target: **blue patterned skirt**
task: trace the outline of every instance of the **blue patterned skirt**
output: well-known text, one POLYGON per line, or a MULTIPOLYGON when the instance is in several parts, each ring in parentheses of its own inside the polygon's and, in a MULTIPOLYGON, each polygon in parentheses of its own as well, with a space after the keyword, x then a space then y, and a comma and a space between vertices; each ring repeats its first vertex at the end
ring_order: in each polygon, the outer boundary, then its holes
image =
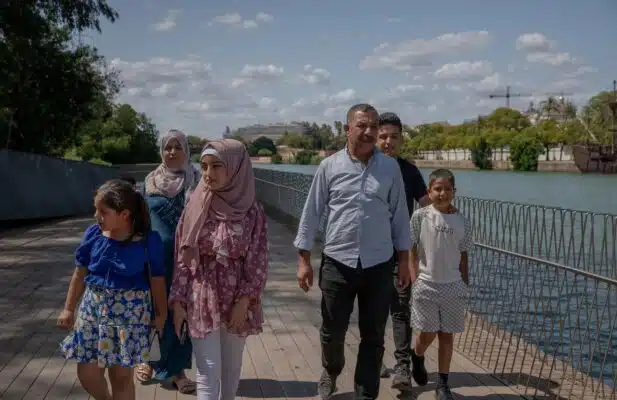
POLYGON ((137 290, 113 290, 87 286, 77 313, 73 331, 64 339, 60 345, 66 359, 73 359, 80 363, 95 363, 102 368, 117 365, 124 367, 132 367, 149 361, 151 322, 151 301, 149 291, 137 290))

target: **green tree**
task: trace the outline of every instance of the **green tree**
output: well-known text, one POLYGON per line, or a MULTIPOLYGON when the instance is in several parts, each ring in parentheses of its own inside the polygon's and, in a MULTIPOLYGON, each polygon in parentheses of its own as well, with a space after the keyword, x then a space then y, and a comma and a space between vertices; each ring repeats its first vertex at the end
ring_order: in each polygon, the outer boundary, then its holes
POLYGON ((282 158, 279 154, 275 154, 271 156, 271 163, 274 164, 282 164, 282 158))
POLYGON ((483 121, 488 127, 496 128, 519 132, 531 125, 530 122, 520 111, 506 107, 502 107, 497 109, 487 116, 483 121))
POLYGON ((609 106, 610 102, 615 100, 614 95, 612 92, 603 91, 590 98, 587 104, 582 109, 580 117, 586 124, 591 133, 603 144, 610 144, 611 140, 610 129, 612 126, 613 120, 613 116, 609 106))
POLYGON ((522 135, 516 137, 510 146, 510 157, 514 170, 521 171, 537 171, 538 157, 543 151, 543 146, 535 137, 522 135))
POLYGON ((79 130, 93 119, 99 118, 98 111, 108 108, 120 85, 116 71, 105 72, 102 68, 103 59, 96 50, 87 46, 71 46, 71 37, 80 32, 88 30, 100 31, 100 18, 115 22, 117 14, 104 0, 90 1, 68 0, 61 1, 45 0, 5 0, 0 12, 0 108, 4 122, 0 124, 0 140, 2 145, 12 149, 60 156, 77 143, 79 130), (100 105, 105 102, 109 103, 106 108, 100 105))
POLYGON ((249 154, 253 157, 257 156, 261 149, 265 149, 269 150, 271 154, 275 154, 277 151, 276 146, 271 139, 264 136, 260 136, 251 143, 249 144, 248 149, 249 154))
POLYGON ((344 134, 344 125, 342 121, 336 120, 338 121, 334 121, 334 127, 336 131, 336 135, 339 136, 343 136, 344 134))
POLYGON ((161 160, 157 142, 159 134, 155 126, 145 114, 139 113, 127 104, 115 106, 111 117, 104 121, 98 120, 93 120, 86 124, 80 132, 80 144, 68 152, 77 155, 85 160, 100 159, 115 164, 157 162, 161 160))
POLYGON ((309 165, 315 156, 317 156, 317 152, 316 152, 312 150, 301 150, 295 155, 294 160, 295 164, 305 165, 309 165))
POLYGON ((200 153, 203 148, 208 141, 205 139, 198 136, 193 135, 189 135, 188 134, 187 139, 191 153, 200 153))
POLYGON ((478 168, 482 170, 487 170, 492 169, 492 152, 491 148, 488 143, 484 138, 480 138, 477 143, 472 147, 471 152, 471 158, 474 165, 478 168))

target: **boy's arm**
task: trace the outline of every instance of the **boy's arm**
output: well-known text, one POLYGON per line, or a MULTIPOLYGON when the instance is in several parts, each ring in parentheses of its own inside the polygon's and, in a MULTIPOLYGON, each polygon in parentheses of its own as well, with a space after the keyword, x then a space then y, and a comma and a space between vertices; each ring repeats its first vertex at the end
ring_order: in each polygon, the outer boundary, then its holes
POLYGON ((411 278, 412 284, 416 280, 419 275, 419 267, 418 246, 420 242, 420 232, 422 224, 422 210, 416 210, 412 215, 410 220, 411 240, 410 262, 411 264, 411 278))
POLYGON ((464 221, 464 235, 462 240, 459 246, 459 250, 461 253, 461 257, 459 265, 459 270, 461 274, 461 278, 468 286, 469 282, 469 275, 468 256, 468 252, 474 244, 473 239, 473 232, 471 223, 468 219, 463 217, 464 221))
POLYGON ((468 285, 469 285, 468 264, 468 254, 466 251, 462 252, 461 253, 461 257, 460 261, 459 268, 463 282, 468 285))
POLYGON ((417 251, 417 247, 415 244, 410 251, 411 274, 411 282, 413 283, 416 281, 419 274, 419 260, 417 251))

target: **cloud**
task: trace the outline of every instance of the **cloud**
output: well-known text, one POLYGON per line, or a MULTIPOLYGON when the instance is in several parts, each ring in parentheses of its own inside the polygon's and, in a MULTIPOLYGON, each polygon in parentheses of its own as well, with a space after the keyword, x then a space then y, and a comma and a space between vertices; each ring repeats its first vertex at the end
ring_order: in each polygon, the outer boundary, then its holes
POLYGON ((183 10, 167 10, 167 13, 164 18, 160 21, 152 25, 152 29, 158 32, 168 32, 175 28, 178 22, 178 18, 183 10))
POLYGON ((596 73, 598 72, 598 69, 594 67, 588 66, 579 66, 575 71, 568 73, 564 74, 564 77, 569 78, 576 78, 585 75, 596 73))
POLYGON ((531 53, 526 56, 527 61, 534 63, 539 63, 548 65, 555 66, 555 67, 574 63, 575 59, 571 57, 570 53, 564 52, 558 53, 542 52, 537 53, 531 53))
POLYGON ((300 75, 301 79, 312 85, 328 84, 330 81, 330 76, 331 76, 330 72, 325 69, 321 68, 316 68, 309 64, 304 66, 303 71, 300 75))
POLYGON ((434 77, 443 80, 475 80, 485 78, 493 72, 492 64, 487 61, 476 61, 472 62, 468 61, 463 61, 458 63, 450 63, 442 65, 441 67, 434 72, 434 77))
POLYGON ((255 20, 259 22, 268 23, 273 21, 274 19, 275 18, 271 15, 263 12, 258 12, 256 15, 255 20))
POLYGON ((209 80, 211 76, 212 64, 204 62, 198 57, 194 56, 185 59, 177 60, 163 57, 151 58, 150 60, 133 62, 122 60, 118 58, 112 59, 110 62, 111 67, 119 70, 121 78, 126 88, 137 88, 147 90, 157 87, 163 84, 180 84, 193 81, 202 81, 209 80))
POLYGON ((171 9, 167 11, 166 16, 160 21, 152 25, 152 27, 155 31, 162 32, 172 31, 171 30, 176 27, 178 18, 182 10, 176 9, 171 9))
POLYGON ((385 69, 390 69, 402 71, 406 71, 418 66, 428 66, 432 65, 436 58, 446 55, 455 54, 482 48, 488 44, 490 38, 488 31, 466 31, 468 32, 451 33, 447 33, 431 39, 415 39, 393 44, 383 43, 373 50, 373 54, 367 56, 362 59, 359 66, 362 70, 385 69))
POLYGON ((555 44, 554 42, 550 41, 541 33, 526 33, 519 36, 516 41, 516 46, 517 50, 518 50, 530 53, 543 52, 550 52, 554 48, 555 44))
POLYGON ((254 65, 246 64, 241 71, 238 77, 237 77, 232 80, 231 87, 236 88, 249 83, 253 82, 274 81, 284 77, 284 68, 271 64, 254 65))
POLYGON ((542 33, 535 32, 533 33, 526 33, 519 36, 516 40, 516 49, 526 54, 526 60, 531 63, 543 64, 555 67, 558 67, 575 63, 576 59, 566 52, 560 52, 556 51, 557 45, 556 41, 551 41, 542 33))
POLYGON ((240 24, 243 20, 240 14, 236 13, 225 13, 227 14, 220 15, 213 18, 210 23, 213 24, 232 25, 236 25, 240 24))
POLYGON ((280 116, 285 118, 292 116, 301 119, 311 119, 338 118, 342 118, 347 110, 351 105, 360 101, 355 89, 349 88, 331 94, 323 93, 313 99, 301 98, 295 101, 291 106, 283 108, 279 111, 280 116))
POLYGON ((245 29, 253 29, 257 28, 261 24, 266 24, 271 22, 275 19, 273 16, 264 12, 259 12, 256 14, 254 19, 246 19, 242 17, 239 13, 234 12, 220 15, 213 18, 208 24, 209 26, 218 25, 224 25, 242 28, 245 29))
MULTIPOLYGON (((264 113, 273 113, 276 105, 276 99, 232 89, 226 84, 217 81, 213 76, 211 64, 196 56, 189 56, 184 59, 176 60, 162 57, 141 61, 129 61, 116 58, 110 61, 110 66, 119 71, 124 87, 121 91, 119 101, 129 102, 152 117, 159 129, 166 129, 173 126, 181 128, 189 126, 188 132, 201 136, 208 135, 219 136, 220 132, 208 133, 197 131, 207 125, 207 121, 219 118, 225 118, 231 121, 242 121, 248 123, 264 113)), ((243 69, 243 76, 257 78, 268 73, 269 69, 252 68, 248 66, 243 69)))
POLYGON ((383 101, 393 100, 397 101, 407 99, 407 100, 419 97, 418 92, 425 91, 425 86, 421 84, 400 84, 388 89, 384 92, 383 97, 383 101))

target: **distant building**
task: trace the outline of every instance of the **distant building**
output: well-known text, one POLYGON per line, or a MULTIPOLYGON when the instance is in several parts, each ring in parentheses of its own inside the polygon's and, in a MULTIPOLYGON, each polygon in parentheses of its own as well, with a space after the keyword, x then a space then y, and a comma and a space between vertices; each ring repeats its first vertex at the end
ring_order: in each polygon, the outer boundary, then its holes
POLYGON ((307 132, 307 128, 303 125, 298 123, 277 123, 273 124, 257 124, 239 128, 230 132, 230 134, 225 136, 239 136, 248 141, 253 141, 259 137, 263 136, 275 141, 284 135, 286 132, 290 134, 304 134, 307 132))

